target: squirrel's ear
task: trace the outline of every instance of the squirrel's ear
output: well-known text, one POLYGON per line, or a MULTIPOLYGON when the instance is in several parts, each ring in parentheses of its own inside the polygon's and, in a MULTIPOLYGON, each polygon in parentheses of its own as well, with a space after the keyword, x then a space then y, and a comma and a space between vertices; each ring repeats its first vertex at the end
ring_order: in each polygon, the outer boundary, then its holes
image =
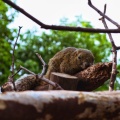
POLYGON ((78 53, 79 55, 81 51, 77 49, 72 53, 76 56, 78 56, 78 53))

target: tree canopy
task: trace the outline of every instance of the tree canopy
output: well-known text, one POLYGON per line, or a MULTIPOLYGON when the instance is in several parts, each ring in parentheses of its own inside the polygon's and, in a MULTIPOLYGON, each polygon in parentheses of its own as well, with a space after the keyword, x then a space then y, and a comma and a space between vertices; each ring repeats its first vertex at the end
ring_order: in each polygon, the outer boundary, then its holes
POLYGON ((8 8, 9 10, 8 6, 5 5, 7 4, 5 4, 0 0, 0 28, 1 26, 0 33, 0 83, 3 83, 6 79, 7 81, 7 78, 10 73, 11 58, 12 42, 14 40, 14 36, 13 33, 17 30, 8 28, 8 26, 12 21, 13 23, 14 18, 14 14, 16 13, 12 13, 10 10, 8 14, 8 8), (8 15, 9 13, 9 17, 8 15))

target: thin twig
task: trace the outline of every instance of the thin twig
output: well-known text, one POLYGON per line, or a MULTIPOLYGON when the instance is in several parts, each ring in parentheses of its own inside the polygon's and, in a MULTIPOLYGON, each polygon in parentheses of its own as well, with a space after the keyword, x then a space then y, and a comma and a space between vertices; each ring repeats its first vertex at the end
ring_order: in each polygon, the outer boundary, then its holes
POLYGON ((15 58, 14 54, 16 45, 20 34, 20 31, 22 27, 20 26, 19 25, 19 29, 17 37, 14 45, 13 48, 12 61, 12 76, 14 73, 14 62, 15 58))
POLYGON ((63 90, 63 88, 58 84, 52 81, 51 81, 48 79, 42 76, 45 75, 47 67, 47 65, 43 59, 42 60, 41 54, 40 56, 37 52, 36 54, 41 61, 43 65, 43 67, 42 71, 40 75, 38 73, 38 78, 48 83, 53 86, 57 89, 63 90))
POLYGON ((12 75, 8 77, 8 80, 10 83, 11 81, 14 87, 14 90, 16 90, 16 87, 14 81, 14 77, 12 77, 14 74, 14 69, 15 55, 14 54, 16 45, 19 37, 20 35, 20 31, 22 27, 19 26, 19 29, 18 34, 13 47, 12 60, 12 67, 11 65, 12 71, 11 70, 12 74, 12 75))
POLYGON ((48 79, 44 77, 41 77, 41 75, 39 75, 38 78, 53 86, 54 88, 62 90, 64 89, 58 84, 52 81, 51 81, 48 79))
POLYGON ((27 72, 33 75, 37 75, 35 73, 22 66, 20 66, 20 69, 22 69, 27 72))
MULTIPOLYGON (((112 48, 112 70, 110 80, 109 87, 109 91, 113 91, 114 89, 114 83, 116 79, 117 71, 117 49, 118 49, 115 44, 112 36, 111 33, 108 33, 109 38, 111 42, 112 48)), ((106 24, 105 17, 104 16, 99 20, 102 20, 102 22, 105 28, 108 29, 107 22, 106 24)), ((104 7, 104 13, 105 15, 106 9, 106 4, 104 7)))
POLYGON ((40 56, 37 52, 36 54, 41 61, 43 65, 42 64, 43 68, 41 73, 41 77, 43 77, 43 75, 45 75, 47 69, 47 65, 48 66, 42 58, 41 55, 40 56))
POLYGON ((91 0, 88 0, 88 5, 96 11, 102 16, 115 25, 120 29, 120 25, 116 22, 114 21, 106 15, 99 10, 92 4, 91 0))
POLYGON ((11 1, 9 0, 3 0, 4 2, 11 6, 15 9, 23 14, 32 20, 36 23, 42 27, 40 28, 49 29, 55 30, 70 31, 74 31, 79 32, 77 31, 86 32, 91 32, 94 33, 92 32, 97 33, 120 33, 120 29, 106 29, 108 30, 104 29, 100 29, 88 28, 77 27, 63 26, 49 25, 47 25, 43 23, 28 13, 23 9, 18 6, 11 1))
POLYGON ((19 70, 16 70, 18 71, 11 76, 12 78, 18 73, 20 73, 18 72, 22 69, 20 67, 19 70))

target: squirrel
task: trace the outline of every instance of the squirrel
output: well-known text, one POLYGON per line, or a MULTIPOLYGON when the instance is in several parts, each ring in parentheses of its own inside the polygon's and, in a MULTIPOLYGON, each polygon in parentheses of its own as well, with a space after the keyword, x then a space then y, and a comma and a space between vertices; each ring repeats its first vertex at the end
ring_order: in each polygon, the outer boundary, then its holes
POLYGON ((50 76, 51 72, 59 72, 68 74, 73 75, 83 70, 92 65, 93 65, 94 61, 94 57, 91 51, 86 49, 72 47, 68 47, 56 53, 49 61, 48 65, 48 69, 44 77, 48 79, 50 79, 50 76))

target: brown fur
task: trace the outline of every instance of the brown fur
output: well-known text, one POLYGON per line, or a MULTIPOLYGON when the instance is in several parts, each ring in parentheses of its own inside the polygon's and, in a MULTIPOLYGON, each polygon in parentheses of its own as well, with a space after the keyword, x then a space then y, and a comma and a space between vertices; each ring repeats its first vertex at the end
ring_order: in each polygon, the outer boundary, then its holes
POLYGON ((72 75, 80 71, 85 69, 91 65, 92 65, 94 61, 94 57, 91 51, 90 51, 86 49, 77 48, 71 47, 67 47, 69 48, 66 48, 60 51, 53 56, 50 60, 48 64, 48 69, 46 74, 45 77, 49 79, 50 77, 51 72, 58 72, 70 74, 72 75))

